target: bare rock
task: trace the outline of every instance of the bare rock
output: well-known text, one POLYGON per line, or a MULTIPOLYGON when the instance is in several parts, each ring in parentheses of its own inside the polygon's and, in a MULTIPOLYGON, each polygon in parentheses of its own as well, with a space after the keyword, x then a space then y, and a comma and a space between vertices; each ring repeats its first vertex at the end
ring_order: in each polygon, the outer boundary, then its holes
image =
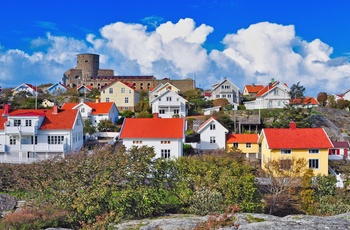
POLYGON ((14 209, 16 207, 17 201, 16 199, 8 194, 0 194, 0 212, 2 212, 14 209))

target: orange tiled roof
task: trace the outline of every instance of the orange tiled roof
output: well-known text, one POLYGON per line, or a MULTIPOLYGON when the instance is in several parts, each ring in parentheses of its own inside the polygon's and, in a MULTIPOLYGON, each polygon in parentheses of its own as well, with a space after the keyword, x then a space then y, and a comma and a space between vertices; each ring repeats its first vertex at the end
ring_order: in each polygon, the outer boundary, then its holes
POLYGON ((299 104, 309 105, 307 104, 315 105, 319 105, 319 102, 313 97, 307 97, 303 98, 300 98, 292 99, 290 103, 290 104, 294 104, 301 105, 299 104))
POLYGON ((258 134, 229 134, 227 137, 227 143, 257 143, 258 141, 258 134))
POLYGON ((269 149, 300 149, 321 148, 332 148, 333 146, 326 133, 322 128, 267 128, 262 131, 268 143, 269 149))
POLYGON ((262 89, 265 87, 262 85, 245 85, 246 89, 247 89, 248 93, 257 93, 262 89))
POLYGON ((184 118, 126 118, 121 131, 120 138, 179 138, 184 138, 184 118))
MULTIPOLYGON (((63 130, 72 129, 78 113, 78 110, 59 110, 58 114, 53 114, 53 110, 52 109, 46 110, 22 109, 18 109, 20 110, 16 110, 10 111, 9 116, 45 116, 44 120, 40 128, 40 130, 63 130)), ((4 128, 3 124, 7 121, 7 117, 0 116, 0 129, 3 130, 4 128)), ((4 113, 4 109, 0 109, 0 114, 4 113)))
MULTIPOLYGON (((112 107, 114 103, 115 102, 101 102, 97 103, 93 102, 85 102, 83 103, 92 108, 92 110, 91 114, 108 114, 112 107)), ((62 110, 63 109, 67 110, 72 109, 80 103, 66 103, 62 106, 62 110)))

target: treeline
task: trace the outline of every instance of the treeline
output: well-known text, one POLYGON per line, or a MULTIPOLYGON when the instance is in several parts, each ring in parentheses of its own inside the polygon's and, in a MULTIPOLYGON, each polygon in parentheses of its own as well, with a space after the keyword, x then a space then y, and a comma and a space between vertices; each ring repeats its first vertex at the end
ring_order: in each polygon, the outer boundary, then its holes
POLYGON ((137 219, 147 217, 153 217, 166 213, 189 213, 203 215, 213 213, 223 213, 228 206, 238 205, 241 211, 248 212, 261 212, 263 207, 258 189, 252 169, 242 158, 240 152, 232 152, 216 151, 211 154, 183 157, 176 160, 170 160, 154 159, 155 154, 152 148, 143 146, 126 151, 123 147, 116 149, 109 147, 95 150, 94 155, 84 151, 65 158, 25 165, 1 165, 0 170, 0 178, 1 192, 9 193, 27 201, 27 205, 20 210, 7 215, 0 221, 0 227, 6 229, 41 229, 49 227, 65 227, 77 229, 102 229, 110 223, 116 223, 123 219, 137 219))

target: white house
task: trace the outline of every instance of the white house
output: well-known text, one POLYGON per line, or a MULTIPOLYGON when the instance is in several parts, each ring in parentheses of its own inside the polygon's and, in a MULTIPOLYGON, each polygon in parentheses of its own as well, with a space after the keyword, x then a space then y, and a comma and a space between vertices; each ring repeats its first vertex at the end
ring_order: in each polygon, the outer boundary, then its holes
POLYGON ((333 146, 333 148, 329 149, 328 152, 328 159, 331 160, 340 160, 344 159, 349 160, 349 155, 350 145, 348 141, 339 141, 335 142, 332 142, 333 146))
POLYGON ((186 104, 187 100, 182 97, 178 94, 171 90, 166 90, 161 94, 156 97, 151 101, 152 113, 158 113, 159 117, 166 118, 170 118, 174 116, 174 115, 178 115, 180 117, 184 117, 187 115, 187 111, 186 104))
POLYGON ((82 102, 80 103, 65 103, 61 108, 67 110, 72 109, 76 109, 80 111, 84 120, 89 119, 91 120, 92 124, 92 125, 97 126, 100 121, 106 119, 110 120, 114 124, 118 121, 119 112, 114 102, 97 102, 99 103, 91 102, 82 102))
POLYGON ((125 118, 120 134, 120 139, 122 139, 123 145, 128 149, 134 146, 141 146, 145 145, 151 147, 153 147, 156 154, 155 158, 162 158, 166 159, 171 158, 177 158, 183 156, 183 145, 185 137, 185 118, 159 118, 155 113, 153 118, 125 118))
POLYGON ((180 93, 180 89, 179 89, 171 84, 171 83, 168 82, 164 84, 162 83, 158 84, 154 89, 149 92, 149 102, 153 101, 154 99, 162 94, 167 91, 170 90, 178 94, 180 93))
POLYGON ((49 99, 45 98, 44 100, 43 98, 42 106, 46 108, 47 107, 53 107, 55 104, 55 102, 49 99))
POLYGON ((285 84, 283 84, 278 81, 273 81, 275 82, 270 83, 258 92, 255 96, 255 100, 246 102, 244 102, 246 109, 257 109, 278 108, 283 108, 286 106, 285 105, 289 104, 291 97, 290 99, 289 91, 290 91, 289 87, 285 84))
POLYGON ((37 87, 36 87, 32 85, 27 83, 24 83, 18 86, 13 89, 12 90, 12 94, 15 95, 20 92, 25 92, 31 94, 33 96, 34 96, 38 95, 38 91, 37 87))
POLYGON ((30 109, 10 110, 10 105, 5 105, 4 109, 0 110, 1 115, 0 120, 0 147, 0 163, 29 163, 44 159, 48 159, 57 156, 65 157, 68 154, 79 150, 83 145, 83 120, 78 110, 59 110, 57 105, 52 109, 38 110, 30 109))
POLYGON ((218 98, 223 98, 227 99, 230 104, 233 105, 233 110, 237 110, 240 102, 240 99, 239 88, 230 81, 229 80, 225 78, 224 80, 216 84, 212 85, 211 93, 209 97, 207 95, 206 99, 211 100, 220 99, 218 98))
POLYGON ((59 82, 58 82, 54 84, 44 90, 46 92, 52 95, 59 95, 66 92, 69 89, 66 86, 59 82))
POLYGON ((200 149, 203 150, 224 149, 226 149, 226 135, 229 131, 222 125, 213 117, 211 117, 199 127, 198 131, 197 131, 200 135, 200 149))
POLYGON ((221 107, 222 106, 214 106, 216 107, 212 107, 203 109, 203 114, 206 115, 211 115, 216 112, 219 112, 221 107))

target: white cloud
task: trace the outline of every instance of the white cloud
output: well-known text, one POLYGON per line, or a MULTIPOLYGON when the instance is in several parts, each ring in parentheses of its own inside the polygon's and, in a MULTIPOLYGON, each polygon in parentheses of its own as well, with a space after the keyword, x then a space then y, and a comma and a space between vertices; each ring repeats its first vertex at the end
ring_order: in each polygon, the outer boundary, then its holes
POLYGON ((42 50, 31 54, 18 50, 7 50, 2 46, 0 50, 0 86, 15 86, 29 80, 37 84, 60 81, 65 71, 76 66, 76 55, 80 53, 95 53, 100 54, 100 68, 114 69, 116 75, 153 75, 159 78, 166 78, 178 79, 191 77, 196 79, 197 86, 207 89, 213 84, 227 77, 242 89, 245 84, 269 82, 271 78, 290 84, 299 82, 306 87, 307 92, 315 96, 317 92, 324 91, 331 93, 340 93, 349 88, 343 81, 350 77, 350 66, 346 57, 331 58, 333 48, 318 39, 308 42, 297 36, 293 25, 282 25, 266 22, 261 22, 227 35, 223 38, 224 50, 205 50, 204 45, 208 36, 214 29, 210 26, 204 24, 197 26, 193 19, 187 18, 174 23, 166 22, 151 30, 143 25, 118 22, 107 25, 101 28, 99 33, 86 35, 86 42, 65 36, 55 36, 49 33, 44 37, 37 38, 31 42, 34 48, 42 50))

